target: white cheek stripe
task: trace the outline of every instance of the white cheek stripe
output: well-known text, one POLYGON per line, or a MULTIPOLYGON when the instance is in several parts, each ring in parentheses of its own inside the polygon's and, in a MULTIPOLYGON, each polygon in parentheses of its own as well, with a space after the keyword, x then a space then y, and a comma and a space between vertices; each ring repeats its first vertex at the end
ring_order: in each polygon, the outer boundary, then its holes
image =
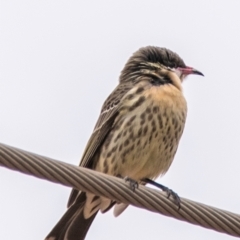
POLYGON ((182 72, 178 69, 176 69, 174 68, 173 70, 180 79, 182 76, 182 72))

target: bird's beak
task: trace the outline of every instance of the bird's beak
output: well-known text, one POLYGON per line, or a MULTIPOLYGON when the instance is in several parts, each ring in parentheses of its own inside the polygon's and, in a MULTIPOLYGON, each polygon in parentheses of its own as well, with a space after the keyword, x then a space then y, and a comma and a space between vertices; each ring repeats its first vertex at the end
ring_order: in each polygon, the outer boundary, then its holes
POLYGON ((197 70, 191 67, 186 67, 184 68, 177 68, 183 75, 187 75, 192 74, 204 76, 204 74, 197 70))

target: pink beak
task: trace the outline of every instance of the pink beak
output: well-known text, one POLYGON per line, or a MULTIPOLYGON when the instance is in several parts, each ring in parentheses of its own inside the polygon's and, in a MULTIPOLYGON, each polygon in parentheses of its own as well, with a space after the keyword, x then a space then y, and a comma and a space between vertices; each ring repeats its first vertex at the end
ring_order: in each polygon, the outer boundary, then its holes
POLYGON ((182 72, 182 74, 186 75, 193 74, 204 76, 201 72, 191 67, 179 68, 181 67, 177 68, 178 70, 182 72))

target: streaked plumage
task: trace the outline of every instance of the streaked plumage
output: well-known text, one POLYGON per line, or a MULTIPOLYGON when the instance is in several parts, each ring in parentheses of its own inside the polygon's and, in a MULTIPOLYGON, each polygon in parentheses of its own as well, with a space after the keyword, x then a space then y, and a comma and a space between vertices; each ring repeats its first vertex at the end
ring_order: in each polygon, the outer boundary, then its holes
MULTIPOLYGON (((203 75, 195 69, 187 67, 181 58, 175 53, 164 48, 154 47, 146 47, 138 50, 127 62, 120 76, 119 84, 106 100, 103 106, 98 120, 86 147, 81 161, 80 166, 93 169, 115 176, 128 177, 139 182, 144 178, 155 179, 166 172, 170 166, 177 150, 178 144, 184 128, 187 112, 187 105, 182 92, 182 82, 186 75, 191 74, 203 75)), ((108 199, 97 197, 92 194, 73 190, 69 199, 67 212, 47 237, 46 240, 83 240, 94 218, 99 210, 104 212, 110 209, 115 203, 108 199)), ((115 211, 115 215, 119 215, 127 206, 119 204, 115 211)))

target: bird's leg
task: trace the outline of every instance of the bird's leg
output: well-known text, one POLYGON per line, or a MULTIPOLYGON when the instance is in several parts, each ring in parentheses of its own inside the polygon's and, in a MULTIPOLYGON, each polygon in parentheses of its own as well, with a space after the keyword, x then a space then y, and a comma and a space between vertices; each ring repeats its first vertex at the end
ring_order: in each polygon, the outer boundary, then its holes
POLYGON ((167 193, 167 197, 168 199, 171 195, 173 197, 174 201, 178 207, 179 210, 180 208, 181 200, 177 193, 176 193, 172 190, 165 186, 150 179, 146 178, 142 180, 143 182, 147 184, 147 183, 157 187, 161 189, 163 191, 167 193))

